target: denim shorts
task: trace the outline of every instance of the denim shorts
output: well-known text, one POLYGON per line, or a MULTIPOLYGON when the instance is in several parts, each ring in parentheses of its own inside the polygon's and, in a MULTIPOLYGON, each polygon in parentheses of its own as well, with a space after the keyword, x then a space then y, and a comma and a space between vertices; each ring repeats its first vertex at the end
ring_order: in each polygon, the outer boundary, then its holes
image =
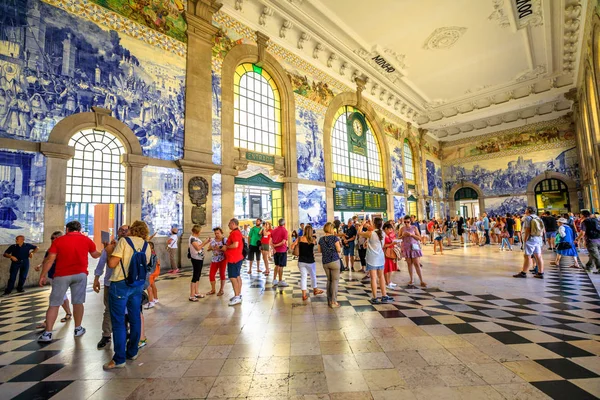
POLYGON ((239 262, 231 263, 227 263, 227 268, 228 276, 230 279, 239 277, 241 273, 241 267, 244 260, 240 260, 239 262))
POLYGON ((367 271, 375 270, 374 271, 380 270, 384 270, 384 265, 378 266, 374 266, 367 263, 366 270, 367 271))
POLYGON ((343 248, 343 252, 344 256, 354 256, 355 250, 355 241, 350 241, 352 242, 348 242, 348 246, 344 246, 343 248))

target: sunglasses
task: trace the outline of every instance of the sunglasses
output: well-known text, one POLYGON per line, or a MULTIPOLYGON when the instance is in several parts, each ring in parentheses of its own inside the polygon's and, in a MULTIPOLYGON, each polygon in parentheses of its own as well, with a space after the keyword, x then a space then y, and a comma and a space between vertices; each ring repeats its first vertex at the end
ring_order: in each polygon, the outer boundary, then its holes
POLYGON ((411 222, 409 221, 404 221, 404 224, 408 224, 411 222))

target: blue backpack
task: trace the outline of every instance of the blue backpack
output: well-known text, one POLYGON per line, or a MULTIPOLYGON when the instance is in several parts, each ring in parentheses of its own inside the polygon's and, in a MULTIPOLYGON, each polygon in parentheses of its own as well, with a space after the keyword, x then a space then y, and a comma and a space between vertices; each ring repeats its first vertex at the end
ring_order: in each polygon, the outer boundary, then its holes
POLYGON ((124 266, 122 260, 120 261, 127 286, 136 287, 143 286, 146 280, 148 265, 146 254, 148 244, 145 240, 142 249, 138 251, 129 237, 124 238, 134 251, 129 264, 129 274, 125 274, 124 266))

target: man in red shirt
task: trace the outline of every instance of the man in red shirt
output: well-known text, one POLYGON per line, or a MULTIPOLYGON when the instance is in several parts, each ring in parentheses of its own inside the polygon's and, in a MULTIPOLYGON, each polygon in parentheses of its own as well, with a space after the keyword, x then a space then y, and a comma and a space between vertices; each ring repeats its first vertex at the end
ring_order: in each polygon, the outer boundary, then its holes
POLYGON ((84 312, 88 270, 88 254, 95 258, 99 258, 101 254, 96 248, 94 242, 86 236, 81 234, 81 224, 77 221, 72 221, 66 224, 66 234, 54 240, 45 259, 39 282, 40 287, 47 283, 47 274, 56 260, 55 274, 53 279, 49 305, 46 316, 46 329, 38 339, 39 342, 51 342, 53 326, 56 320, 59 308, 63 302, 66 292, 70 287, 72 300, 75 325, 74 337, 85 335, 85 329, 81 325, 84 312))
POLYGON ((244 258, 243 255, 243 251, 244 243, 242 234, 239 228, 239 222, 236 218, 232 218, 229 223, 228 226, 231 231, 226 244, 221 248, 225 253, 227 262, 228 276, 232 284, 235 296, 230 299, 229 305, 232 306, 242 303, 241 287, 242 289, 241 269, 244 258))
POLYGON ((433 229, 435 224, 433 219, 430 219, 426 226, 427 228, 427 232, 429 236, 430 240, 430 244, 433 243, 433 233, 434 229, 433 229))
POLYGON ((282 279, 283 269, 287 264, 287 250, 288 232, 285 226, 285 221, 282 217, 278 222, 278 227, 273 230, 271 236, 273 245, 275 250, 274 259, 275 269, 273 282, 273 286, 285 287, 290 286, 282 279))

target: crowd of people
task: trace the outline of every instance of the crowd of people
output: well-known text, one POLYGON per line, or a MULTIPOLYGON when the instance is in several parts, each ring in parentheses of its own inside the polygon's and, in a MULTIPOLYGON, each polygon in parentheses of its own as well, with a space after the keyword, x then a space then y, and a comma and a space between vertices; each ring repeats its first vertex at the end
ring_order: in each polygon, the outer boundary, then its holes
MULTIPOLYGON (((361 280, 364 284, 370 284, 372 304, 383 304, 395 301, 388 293, 398 285, 391 279, 401 260, 406 260, 409 274, 408 288, 417 288, 413 280, 416 273, 421 288, 426 288, 422 270, 422 246, 434 244, 434 254, 443 254, 444 243, 478 246, 497 245, 500 250, 512 251, 517 243, 523 251, 523 266, 514 278, 526 278, 529 271, 537 278, 544 279, 543 248, 556 253, 556 259, 550 263, 557 266, 565 256, 573 262, 570 266, 600 273, 600 221, 586 209, 579 214, 553 215, 546 211, 540 218, 533 207, 527 207, 523 215, 488 216, 484 213, 478 218, 457 217, 419 222, 415 216, 406 216, 397 221, 385 221, 380 217, 362 219, 356 216, 344 223, 338 220, 326 223, 320 238, 310 224, 303 224, 289 236, 285 219, 279 219, 274 229, 269 221, 256 220, 253 227, 243 226, 234 217, 229 221, 227 238, 221 228, 213 228, 213 237, 201 237, 202 226, 193 225, 188 243, 188 256, 192 265, 189 301, 196 302, 209 295, 223 296, 228 278, 234 292, 228 304, 235 307, 243 301, 242 268, 247 260, 247 274, 264 274, 267 284, 279 289, 289 286, 284 277, 289 249, 298 263, 303 302, 309 300, 308 280, 310 276, 313 297, 326 294, 328 306, 332 308, 340 307, 337 297, 339 280, 342 272, 365 273, 361 280), (205 255, 209 252, 211 259, 209 277, 211 291, 201 294, 199 287, 205 255), (320 254, 322 266, 327 278, 326 289, 318 288, 316 254, 320 254), (578 261, 580 251, 589 253, 589 260, 585 266, 578 261), (217 292, 216 287, 217 272, 221 281, 217 292), (361 269, 354 268, 357 260, 361 269)), ((87 332, 82 325, 88 273, 88 256, 100 259, 94 271, 93 291, 99 294, 102 288, 104 309, 101 338, 96 347, 101 350, 113 342, 114 357, 103 367, 107 369, 122 368, 127 359, 136 359, 139 348, 146 346, 143 310, 152 308, 159 302, 156 280, 160 273, 160 264, 146 222, 138 221, 119 227, 116 238, 99 250, 91 239, 81 232, 81 225, 77 220, 66 224, 66 233, 54 232, 43 262, 34 269, 41 271, 39 285, 51 284, 50 300, 45 320, 37 326, 43 330, 37 341, 52 342, 53 330, 61 306, 66 313, 61 323, 74 319, 74 337, 82 336, 87 332)), ((15 245, 10 246, 3 256, 11 260, 9 281, 4 295, 10 294, 19 275, 17 290, 22 293, 32 255, 40 249, 18 236, 15 245)), ((179 238, 175 229, 166 241, 171 273, 178 272, 175 251, 179 238)))

